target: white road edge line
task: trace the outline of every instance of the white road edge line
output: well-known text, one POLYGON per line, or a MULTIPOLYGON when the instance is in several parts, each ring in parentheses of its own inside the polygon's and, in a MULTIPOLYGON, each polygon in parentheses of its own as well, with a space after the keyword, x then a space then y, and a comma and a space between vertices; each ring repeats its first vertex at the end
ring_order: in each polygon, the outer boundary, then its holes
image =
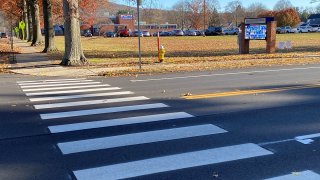
POLYGON ((301 68, 283 69, 274 70, 256 71, 247 71, 241 72, 217 74, 209 74, 203 75, 185 76, 170 77, 166 78, 145 79, 137 80, 129 80, 132 82, 139 82, 156 81, 168 80, 181 79, 195 78, 206 77, 218 76, 235 75, 243 74, 254 73, 260 73, 275 72, 288 71, 301 70, 316 69, 320 69, 320 67, 309 67, 305 68, 301 68))
POLYGON ((113 107, 109 108, 93 109, 87 110, 71 111, 55 113, 42 114, 40 115, 43 121, 44 120, 52 119, 65 118, 73 117, 84 116, 100 114, 104 114, 122 112, 131 111, 147 109, 158 108, 169 107, 166 105, 161 103, 158 103, 154 104, 147 104, 139 105, 127 106, 113 107))
POLYGON ((116 136, 100 138, 84 140, 69 142, 62 143, 58 143, 58 147, 59 147, 63 154, 69 154, 83 152, 98 150, 105 149, 135 145, 150 143, 167 141, 188 138, 203 136, 211 135, 216 134, 225 133, 228 132, 216 126, 209 124, 204 125, 192 126, 187 127, 177 128, 145 132, 140 133, 128 134, 116 136))
POLYGON ((312 171, 308 170, 300 172, 294 172, 290 174, 276 177, 267 179, 264 180, 318 180, 320 179, 320 175, 312 171))
POLYGON ((58 108, 64 107, 83 106, 92 105, 103 104, 116 103, 120 102, 139 101, 144 100, 148 100, 150 99, 144 96, 137 96, 135 97, 118 98, 110 99, 95 100, 87 101, 78 101, 74 102, 58 103, 46 104, 34 105, 34 108, 37 109, 43 109, 58 108))
MULTIPOLYGON (((161 121, 177 119, 194 117, 194 116, 184 112, 177 112, 173 113, 169 113, 152 115, 142 116, 124 118, 114 119, 96 121, 79 123, 69 124, 50 126, 48 127, 51 133, 56 133, 69 132, 73 131, 90 129, 108 127, 119 126, 124 125, 137 124, 144 123, 161 121)), ((159 106, 163 106, 163 104, 159 104, 159 106)))
POLYGON ((108 180, 130 178, 157 173, 170 171, 201 166, 226 162, 244 159, 261 156, 269 155, 273 154, 273 153, 255 144, 249 143, 246 144, 236 145, 217 148, 204 150, 172 155, 136 161, 94 168, 88 169, 72 171, 78 180, 101 179, 110 179, 108 180))

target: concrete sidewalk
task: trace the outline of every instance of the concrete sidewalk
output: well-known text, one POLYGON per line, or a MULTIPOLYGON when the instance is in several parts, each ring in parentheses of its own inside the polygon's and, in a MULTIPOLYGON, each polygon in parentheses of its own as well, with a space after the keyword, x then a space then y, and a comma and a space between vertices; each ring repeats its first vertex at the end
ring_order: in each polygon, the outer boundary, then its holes
POLYGON ((16 40, 15 45, 21 48, 22 52, 21 54, 16 55, 17 64, 10 64, 8 70, 14 73, 38 76, 62 76, 77 77, 96 76, 100 73, 104 72, 109 71, 123 70, 130 69, 129 67, 113 68, 94 68, 85 66, 80 68, 78 67, 69 67, 61 66, 58 62, 50 61, 46 53, 42 53, 35 47, 31 47, 29 43, 16 40))

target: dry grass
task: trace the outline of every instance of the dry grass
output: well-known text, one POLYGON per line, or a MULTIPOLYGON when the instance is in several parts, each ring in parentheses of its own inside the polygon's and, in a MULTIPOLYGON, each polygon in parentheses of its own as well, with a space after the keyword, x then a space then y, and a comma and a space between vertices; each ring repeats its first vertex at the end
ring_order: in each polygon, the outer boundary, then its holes
MULTIPOLYGON (((157 72, 177 71, 204 70, 222 68, 235 68, 252 66, 279 65, 291 64, 316 63, 320 63, 320 58, 306 58, 307 55, 320 55, 320 33, 308 33, 304 34, 285 34, 277 35, 277 41, 291 41, 293 46, 292 50, 280 50, 275 54, 265 54, 266 41, 251 41, 250 48, 251 51, 249 55, 238 55, 237 36, 221 36, 199 37, 161 37, 161 44, 166 48, 166 59, 163 65, 155 63, 157 60, 157 37, 148 37, 142 38, 142 59, 144 67, 151 67, 146 71, 157 72)), ((106 67, 133 67, 132 71, 124 72, 125 74, 136 71, 138 58, 137 47, 138 42, 137 38, 106 38, 100 37, 86 38, 82 37, 82 44, 86 57, 90 60, 91 66, 106 67)), ((61 59, 64 49, 64 41, 63 37, 56 37, 56 44, 59 51, 51 54, 51 60, 56 60, 61 59)))

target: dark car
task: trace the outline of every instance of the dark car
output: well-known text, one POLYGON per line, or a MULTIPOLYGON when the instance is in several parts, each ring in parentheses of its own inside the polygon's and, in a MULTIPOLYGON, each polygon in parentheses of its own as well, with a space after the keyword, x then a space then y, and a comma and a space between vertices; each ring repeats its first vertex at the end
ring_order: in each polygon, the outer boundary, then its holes
POLYGON ((116 37, 116 34, 113 32, 106 32, 105 34, 104 32, 104 37, 116 37))
POLYGON ((160 33, 160 36, 171 36, 171 33, 166 31, 164 31, 160 33))
MULTIPOLYGON (((158 32, 156 32, 152 34, 154 35, 152 36, 157 37, 158 36, 158 32)), ((162 31, 159 31, 159 35, 160 35, 162 31)))
POLYGON ((184 34, 187 36, 197 36, 197 32, 194 30, 186 30, 184 34))
POLYGON ((7 38, 7 34, 5 33, 1 33, 1 38, 7 38))
POLYGON ((184 36, 184 32, 181 30, 177 29, 172 31, 172 36, 184 36))
POLYGON ((208 36, 224 35, 223 34, 222 27, 209 26, 207 30, 205 31, 205 35, 208 36))
POLYGON ((138 32, 140 31, 135 31, 132 33, 132 36, 137 37, 141 36, 139 37, 144 37, 144 35, 142 31, 138 32))
POLYGON ((84 35, 84 37, 92 37, 92 33, 90 32, 86 32, 84 35))
POLYGON ((198 36, 205 36, 205 32, 202 30, 196 30, 197 37, 198 36))

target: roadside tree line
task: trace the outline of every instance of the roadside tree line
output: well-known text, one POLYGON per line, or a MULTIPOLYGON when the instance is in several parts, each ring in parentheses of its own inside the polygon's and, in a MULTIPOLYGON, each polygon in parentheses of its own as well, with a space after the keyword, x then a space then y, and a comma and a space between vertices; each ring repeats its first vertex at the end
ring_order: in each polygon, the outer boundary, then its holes
POLYGON ((60 21, 64 24, 63 28, 65 40, 65 50, 61 65, 83 65, 87 64, 87 60, 83 53, 80 38, 80 20, 89 24, 93 24, 98 6, 106 6, 108 2, 107 0, 11 0, 9 1, 5 1, 0 4, 0 10, 5 16, 12 27, 17 25, 22 20, 25 24, 25 34, 27 42, 31 42, 31 46, 36 46, 44 43, 44 48, 43 52, 47 52, 56 51, 55 43, 54 23, 60 21), (44 33, 44 42, 43 40, 41 30, 41 25, 43 25, 44 33))

